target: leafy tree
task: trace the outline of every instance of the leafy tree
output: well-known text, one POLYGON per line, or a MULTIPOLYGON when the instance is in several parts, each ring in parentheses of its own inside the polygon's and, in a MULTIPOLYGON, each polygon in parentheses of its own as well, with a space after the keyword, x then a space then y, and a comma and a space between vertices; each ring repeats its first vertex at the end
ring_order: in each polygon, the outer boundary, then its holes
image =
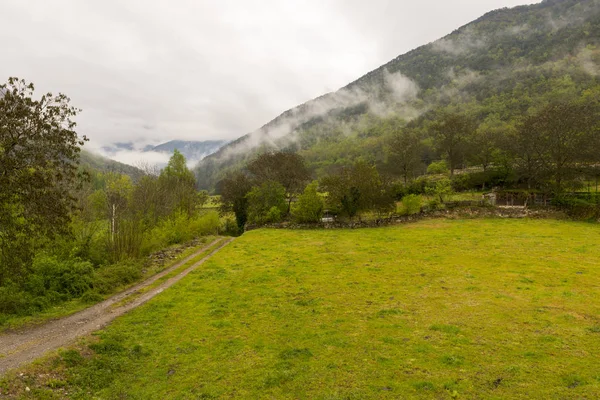
POLYGON ((321 182, 321 185, 328 194, 327 199, 329 206, 352 218, 362 211, 377 209, 388 208, 393 204, 393 199, 383 184, 380 176, 375 166, 359 159, 351 168, 344 168, 337 174, 324 177, 321 182))
POLYGON ((286 196, 286 190, 279 182, 273 181, 267 181, 258 186, 254 186, 246 196, 248 199, 248 222, 258 224, 275 222, 279 222, 282 216, 287 211, 286 196))
POLYGON ((141 244, 141 228, 139 225, 139 220, 131 211, 130 207, 133 190, 133 184, 129 176, 113 173, 109 173, 107 176, 106 188, 104 189, 106 214, 109 225, 108 247, 113 261, 117 261, 128 256, 136 256, 141 244))
POLYGON ((278 182, 284 187, 287 200, 287 213, 290 213, 291 203, 294 196, 301 193, 306 183, 310 178, 310 173, 307 168, 302 157, 296 153, 286 152, 268 152, 259 155, 247 165, 247 169, 255 178, 259 184, 270 181, 278 182))
POLYGON ((168 194, 168 201, 167 206, 170 212, 174 210, 180 210, 186 213, 189 217, 194 213, 197 199, 196 186, 196 181, 193 172, 188 169, 186 165, 186 159, 176 148, 173 155, 170 159, 167 165, 160 174, 159 181, 163 190, 168 194))
POLYGON ((248 200, 247 195, 250 191, 252 187, 252 183, 248 176, 241 172, 235 172, 230 174, 218 183, 217 187, 217 191, 221 196, 221 208, 223 212, 234 212, 238 228, 241 233, 243 231, 248 218, 248 200))
POLYGON ((300 195, 296 204, 292 212, 295 220, 301 223, 319 222, 323 214, 324 203, 323 200, 317 191, 319 182, 315 181, 308 185, 307 185, 302 195, 300 195))
POLYGON ((562 191, 565 181, 573 177, 574 173, 579 173, 578 167, 587 163, 600 161, 600 156, 596 145, 599 125, 598 110, 586 104, 568 103, 553 103, 545 107, 536 114, 526 120, 525 125, 533 131, 533 135, 539 139, 538 155, 545 169, 554 181, 556 193, 562 191))
POLYGON ((473 132, 473 136, 469 139, 471 150, 469 153, 470 159, 475 165, 481 165, 485 173, 495 159, 504 135, 509 128, 501 121, 497 115, 491 115, 473 132))
POLYGON ((438 198, 439 202, 443 204, 447 198, 453 194, 452 183, 451 179, 444 178, 437 181, 435 181, 433 185, 427 188, 427 193, 438 198))
POLYGON ((80 147, 87 140, 85 136, 80 138, 74 130, 76 125, 73 119, 79 110, 69 105, 69 98, 63 94, 54 95, 50 93, 44 95, 38 100, 33 99, 35 85, 16 78, 10 78, 6 84, 0 86, 0 286, 8 279, 19 281, 23 279, 26 267, 31 261, 30 246, 35 239, 67 231, 70 215, 75 205, 76 200, 71 191, 77 180, 80 147))
POLYGON ((400 173, 404 180, 405 184, 418 173, 421 166, 421 155, 423 148, 420 137, 414 131, 406 130, 400 132, 393 136, 389 143, 390 161, 400 173))
POLYGON ((446 161, 445 160, 441 160, 436 162, 432 162, 427 168, 427 174, 433 175, 440 174, 447 174, 449 170, 448 171, 448 166, 446 161))
POLYGON ((450 174, 454 176, 454 171, 463 164, 467 155, 468 143, 468 139, 473 136, 476 126, 474 121, 470 118, 464 115, 453 113, 443 113, 437 120, 432 123, 431 127, 434 133, 436 146, 439 152, 443 155, 447 162, 450 170, 450 174))

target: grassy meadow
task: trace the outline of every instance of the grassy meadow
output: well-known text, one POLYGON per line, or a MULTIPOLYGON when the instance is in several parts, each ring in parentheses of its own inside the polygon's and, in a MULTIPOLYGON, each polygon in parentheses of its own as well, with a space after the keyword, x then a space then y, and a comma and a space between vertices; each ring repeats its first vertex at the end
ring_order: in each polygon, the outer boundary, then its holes
POLYGON ((257 230, 244 234, 175 286, 118 320, 95 336, 0 380, 0 397, 46 398, 201 399, 217 398, 314 399, 482 398, 491 399, 522 398, 555 399, 600 397, 600 225, 564 221, 487 219, 483 220, 430 220, 402 226, 355 230, 257 230))

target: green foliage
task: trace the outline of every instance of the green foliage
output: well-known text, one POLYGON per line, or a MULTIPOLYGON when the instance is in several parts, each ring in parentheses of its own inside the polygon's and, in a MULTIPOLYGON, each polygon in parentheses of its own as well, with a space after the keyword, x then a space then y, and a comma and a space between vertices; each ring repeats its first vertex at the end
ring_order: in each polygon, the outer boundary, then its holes
POLYGON ((393 198, 391 188, 384 184, 375 166, 362 160, 360 160, 354 163, 352 167, 342 169, 338 174, 324 177, 321 181, 321 185, 327 194, 327 204, 329 208, 349 217, 352 218, 362 211, 371 210, 388 210, 393 207, 393 198))
POLYGON ((80 138, 74 130, 76 124, 72 120, 79 110, 69 105, 69 98, 63 94, 54 95, 47 93, 38 100, 33 99, 34 86, 16 78, 9 78, 8 83, 0 85, 0 209, 0 286, 9 279, 22 282, 26 276, 26 269, 31 260, 37 239, 68 231, 70 212, 75 208, 75 200, 70 189, 78 182, 78 167, 80 147, 84 144, 85 136, 80 138))
POLYGON ((426 189, 428 195, 435 196, 435 198, 440 201, 438 202, 443 204, 448 197, 454 193, 452 186, 452 182, 449 178, 445 178, 436 181, 430 186, 426 189))
POLYGON ((568 215, 579 220, 597 220, 600 216, 600 204, 597 199, 587 199, 563 194, 555 196, 552 200, 552 205, 553 205, 567 212, 568 215))
POLYGON ((32 296, 30 294, 22 292, 19 286, 9 281, 2 286, 0 286, 0 317, 4 314, 14 314, 27 312, 28 309, 32 300, 32 296))
POLYGON ((419 213, 421 210, 422 203, 422 199, 420 195, 411 194, 403 197, 402 200, 401 207, 399 211, 400 215, 413 215, 419 213))
POLYGON ((96 272, 94 278, 93 291, 102 294, 114 293, 115 288, 119 288, 132 283, 139 279, 142 275, 142 263, 137 260, 126 260, 114 264, 110 264, 99 268, 96 272))
POLYGON ((190 218, 186 213, 180 211, 167 218, 162 220, 144 236, 143 242, 141 246, 141 254, 146 255, 166 247, 188 241, 196 237, 217 234, 221 223, 218 212, 214 211, 210 211, 190 218))
POLYGON ((27 291, 36 296, 43 296, 50 292, 58 293, 67 298, 67 299, 80 297, 84 293, 92 287, 94 269, 91 263, 77 259, 61 260, 54 256, 39 254, 34 260, 31 272, 28 277, 25 287, 27 291))
POLYGON ((431 175, 442 174, 447 174, 449 171, 447 162, 444 160, 440 160, 442 161, 432 162, 427 168, 427 174, 431 175))
POLYGON ((253 187, 247 195, 248 203, 248 222, 255 224, 259 224, 279 222, 287 210, 286 197, 286 190, 279 182, 273 181, 267 181, 258 186, 253 187))
POLYGON ((199 198, 196 189, 196 181, 193 172, 188 169, 186 165, 186 159, 176 148, 173 155, 170 159, 167 166, 164 168, 159 177, 159 183, 162 190, 169 194, 166 207, 168 208, 169 214, 176 210, 184 211, 189 217, 195 212, 197 201, 199 198))
POLYGON ((476 129, 476 121, 465 115, 454 113, 448 113, 444 112, 431 123, 431 130, 433 134, 435 146, 447 162, 451 175, 454 174, 455 169, 464 166, 468 153, 469 139, 473 136, 476 129))
POLYGON ((305 187, 303 195, 300 195, 292 210, 292 214, 295 220, 300 223, 309 223, 320 222, 323 214, 324 204, 322 197, 318 194, 318 182, 315 181, 305 187))
POLYGON ((227 214, 222 215, 220 219, 220 224, 219 233, 222 235, 237 236, 240 234, 238 226, 236 222, 235 216, 230 213, 225 213, 227 214))
POLYGON ((286 212, 289 213, 292 197, 301 192, 305 184, 310 179, 310 174, 305 164, 304 160, 300 155, 290 152, 266 152, 259 155, 247 164, 247 169, 253 175, 255 182, 259 185, 270 181, 277 182, 284 188, 288 205, 286 212))
POLYGON ((247 195, 252 188, 252 183, 248 176, 240 172, 231 173, 218 183, 217 187, 217 191, 221 196, 221 212, 234 212, 239 232, 243 232, 248 218, 248 200, 247 195))

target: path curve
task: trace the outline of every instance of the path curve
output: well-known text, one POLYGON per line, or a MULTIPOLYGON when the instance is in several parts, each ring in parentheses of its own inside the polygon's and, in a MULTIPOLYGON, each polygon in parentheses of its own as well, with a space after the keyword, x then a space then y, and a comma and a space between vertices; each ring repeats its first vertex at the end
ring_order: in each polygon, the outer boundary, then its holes
POLYGON ((36 327, 18 332, 0 334, 0 376, 8 371, 40 357, 49 351, 56 350, 72 342, 80 337, 102 328, 119 316, 143 304, 164 290, 180 280, 211 257, 222 248, 231 242, 233 238, 227 239, 217 239, 193 254, 169 268, 130 288, 108 299, 91 307, 64 318, 54 320, 36 327), (121 305, 115 305, 143 289, 213 246, 219 243, 218 247, 193 265, 154 288, 126 303, 121 305))

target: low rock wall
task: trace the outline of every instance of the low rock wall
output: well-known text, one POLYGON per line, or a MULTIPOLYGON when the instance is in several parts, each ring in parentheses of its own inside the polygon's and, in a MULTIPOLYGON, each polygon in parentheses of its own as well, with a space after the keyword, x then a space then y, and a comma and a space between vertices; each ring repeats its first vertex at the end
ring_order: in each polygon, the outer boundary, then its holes
POLYGON ((466 207, 446 210, 441 210, 426 212, 405 216, 394 216, 371 220, 340 221, 313 223, 303 223, 285 222, 273 224, 261 225, 246 225, 246 231, 262 228, 283 229, 349 229, 370 228, 408 223, 426 219, 444 218, 451 219, 492 218, 527 218, 542 219, 546 218, 563 219, 567 218, 565 214, 560 211, 548 208, 540 209, 529 209, 521 207, 466 207))

